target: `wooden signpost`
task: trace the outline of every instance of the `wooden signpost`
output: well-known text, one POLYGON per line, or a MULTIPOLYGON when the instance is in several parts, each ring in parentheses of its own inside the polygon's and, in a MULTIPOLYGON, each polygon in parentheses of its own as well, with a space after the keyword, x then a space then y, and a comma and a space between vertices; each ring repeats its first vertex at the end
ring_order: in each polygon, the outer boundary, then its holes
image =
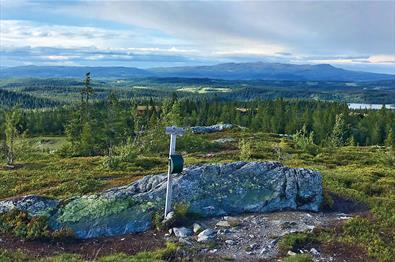
POLYGON ((165 210, 164 217, 166 220, 166 217, 171 210, 172 194, 172 174, 181 172, 183 167, 183 160, 181 155, 177 155, 175 150, 176 148, 176 139, 177 135, 181 135, 180 136, 184 134, 184 130, 185 129, 174 126, 170 126, 172 127, 166 127, 166 134, 170 135, 169 161, 168 171, 167 188, 166 195, 165 210))

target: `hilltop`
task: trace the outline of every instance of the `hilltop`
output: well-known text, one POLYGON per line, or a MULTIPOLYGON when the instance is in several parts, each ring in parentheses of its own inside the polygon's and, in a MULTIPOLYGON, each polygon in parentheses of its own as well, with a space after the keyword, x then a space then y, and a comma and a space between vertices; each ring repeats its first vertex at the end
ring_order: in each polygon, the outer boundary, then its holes
POLYGON ((231 80, 281 80, 304 81, 368 81, 391 80, 395 80, 395 75, 373 73, 352 71, 338 68, 328 64, 308 65, 310 64, 300 65, 294 64, 272 63, 256 62, 254 63, 228 63, 204 66, 163 67, 143 69, 131 67, 97 67, 75 66, 24 66, 4 68, 0 69, 0 78, 25 77, 54 78, 53 77, 81 78, 87 72, 91 72, 96 78, 125 78, 166 77, 195 78, 205 78, 231 80))

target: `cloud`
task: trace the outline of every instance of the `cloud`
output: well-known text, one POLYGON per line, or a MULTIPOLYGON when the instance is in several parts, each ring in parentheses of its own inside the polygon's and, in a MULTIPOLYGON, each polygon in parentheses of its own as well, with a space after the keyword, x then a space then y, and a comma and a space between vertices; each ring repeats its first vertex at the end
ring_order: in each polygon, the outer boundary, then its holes
POLYGON ((380 53, 393 54, 395 41, 394 24, 395 3, 391 1, 380 1, 376 2, 344 1, 323 2, 297 1, 221 2, 192 1, 152 2, 126 1, 106 1, 99 4, 92 2, 83 3, 95 16, 114 21, 160 30, 170 35, 197 42, 214 49, 227 50, 239 45, 255 47, 262 46, 261 50, 267 50, 270 45, 274 49, 281 49, 285 52, 324 54, 355 53, 380 53))
POLYGON ((13 65, 20 63, 67 63, 97 65, 153 66, 159 65, 193 65, 207 63, 260 61, 290 63, 331 63, 341 66, 376 67, 386 72, 393 71, 395 64, 395 3, 391 1, 241 1, 96 1, 60 1, 52 2, 20 0, 16 1, 2 1, 0 28, 2 64, 13 65))

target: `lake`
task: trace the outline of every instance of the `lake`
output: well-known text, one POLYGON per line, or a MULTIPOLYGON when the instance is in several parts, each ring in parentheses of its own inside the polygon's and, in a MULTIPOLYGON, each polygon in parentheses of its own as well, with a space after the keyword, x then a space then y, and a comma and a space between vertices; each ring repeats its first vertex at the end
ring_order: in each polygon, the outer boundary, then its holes
MULTIPOLYGON (((375 104, 357 103, 348 103, 349 110, 350 109, 373 109, 377 110, 381 109, 383 105, 381 104, 375 104)), ((393 104, 384 106, 388 109, 395 109, 395 105, 393 104)))

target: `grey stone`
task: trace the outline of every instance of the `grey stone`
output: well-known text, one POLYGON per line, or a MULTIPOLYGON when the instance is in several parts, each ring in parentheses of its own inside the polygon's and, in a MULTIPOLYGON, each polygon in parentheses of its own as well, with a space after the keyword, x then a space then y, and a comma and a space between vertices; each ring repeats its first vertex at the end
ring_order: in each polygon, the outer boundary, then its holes
POLYGON ((216 226, 219 227, 231 227, 231 226, 228 221, 218 221, 220 222, 216 223, 216 226))
POLYGON ((191 127, 191 131, 194 133, 210 133, 219 132, 224 130, 233 128, 235 126, 231 124, 215 124, 217 125, 207 126, 199 126, 191 127))
POLYGON ((49 198, 40 196, 28 195, 30 196, 25 196, 21 198, 18 198, 10 200, 0 201, 0 214, 8 212, 13 209, 17 209, 21 211, 27 212, 31 216, 50 216, 53 211, 58 207, 59 201, 49 198))
POLYGON ((254 243, 250 245, 251 250, 255 250, 255 249, 259 248, 259 245, 256 243, 254 243))
POLYGON ((202 231, 203 231, 203 229, 201 225, 197 223, 194 223, 193 226, 193 232, 198 234, 199 233, 202 231))
POLYGON ((165 219, 165 221, 167 221, 173 219, 175 214, 174 211, 169 212, 166 216, 165 219))
POLYGON ((213 140, 212 143, 223 144, 225 144, 237 141, 235 138, 221 138, 219 139, 213 140))
POLYGON ((199 233, 197 241, 200 242, 204 242, 214 239, 216 234, 216 230, 215 232, 214 230, 209 228, 209 229, 204 230, 200 233, 199 233))
POLYGON ((192 245, 192 243, 186 239, 184 238, 179 238, 178 242, 179 240, 179 244, 180 243, 187 245, 192 245))
POLYGON ((226 240, 225 243, 229 245, 234 245, 235 243, 235 241, 230 239, 228 240, 226 240))
POLYGON ((192 230, 188 228, 184 227, 176 228, 177 227, 173 228, 173 231, 176 237, 183 238, 190 236, 193 234, 192 230))
MULTIPOLYGON (((276 162, 235 162, 226 164, 209 164, 185 168, 183 174, 178 174, 173 177, 173 203, 186 203, 189 207, 189 212, 194 213, 202 217, 209 217, 256 212, 269 212, 283 210, 297 210, 318 211, 322 200, 322 178, 319 172, 306 169, 288 168, 276 162)), ((118 235, 145 231, 151 227, 153 214, 159 212, 164 206, 166 190, 166 173, 157 175, 149 175, 129 185, 110 189, 99 193, 72 198, 59 205, 59 201, 37 196, 30 196, 13 200, 0 201, 0 213, 15 208, 26 211, 31 215, 48 215, 51 229, 59 229, 63 227, 71 228, 77 237, 84 238, 118 235)))
POLYGON ((320 256, 320 252, 315 249, 316 248, 311 248, 310 251, 311 254, 315 256, 320 256))

